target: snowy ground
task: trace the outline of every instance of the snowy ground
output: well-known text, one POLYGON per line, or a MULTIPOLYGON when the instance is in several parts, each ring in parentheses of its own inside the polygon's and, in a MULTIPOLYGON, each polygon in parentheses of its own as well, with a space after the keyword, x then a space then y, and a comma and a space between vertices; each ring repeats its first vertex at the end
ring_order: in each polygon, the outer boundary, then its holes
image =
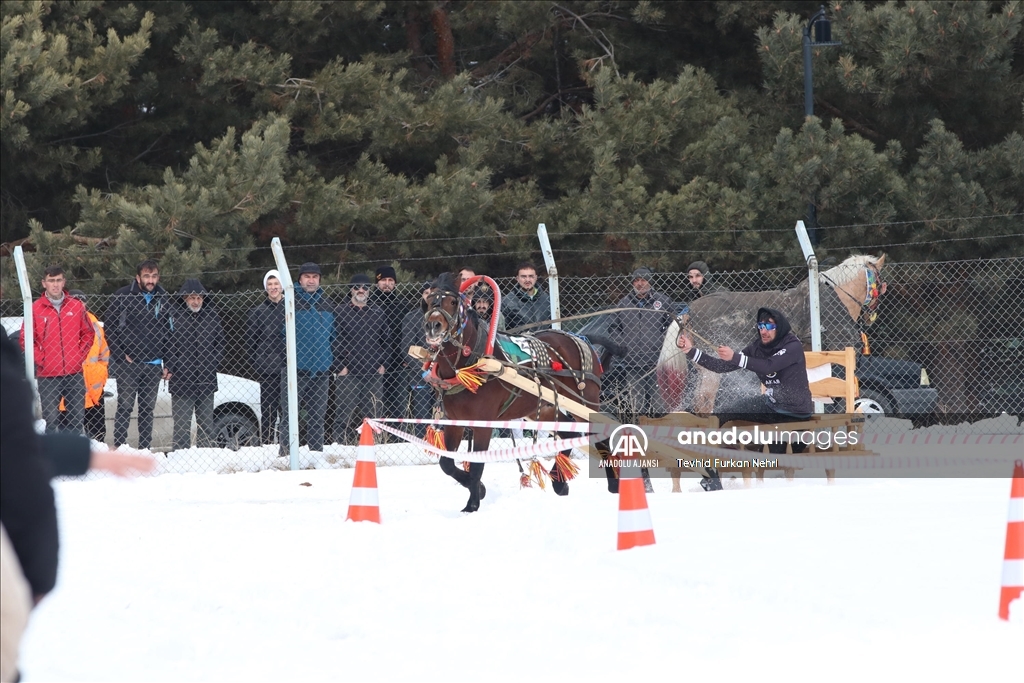
POLYGON ((1011 624, 996 619, 1010 479, 844 479, 832 486, 814 479, 772 479, 746 490, 734 483, 721 493, 703 494, 690 479, 679 495, 661 478, 649 498, 657 545, 616 552, 617 501, 599 480, 577 479, 566 499, 538 489, 520 490, 514 463, 487 466, 488 495, 479 514, 461 515, 466 494, 433 466, 378 467, 382 525, 345 522, 352 468, 224 474, 167 474, 128 482, 104 478, 56 482, 62 538, 59 586, 36 610, 24 643, 21 666, 26 681, 526 680, 766 680, 776 676, 799 680, 1019 681, 1024 609, 1016 602, 1011 624))

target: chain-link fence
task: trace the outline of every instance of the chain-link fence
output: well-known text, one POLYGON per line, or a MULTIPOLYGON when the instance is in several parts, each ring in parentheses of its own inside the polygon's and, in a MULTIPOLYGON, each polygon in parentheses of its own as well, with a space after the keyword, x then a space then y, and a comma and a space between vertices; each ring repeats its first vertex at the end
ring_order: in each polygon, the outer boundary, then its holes
MULTIPOLYGON (((281 451, 284 358, 283 308, 262 291, 188 294, 189 284, 148 302, 144 293, 88 296, 87 307, 101 322, 111 350, 109 374, 98 406, 86 411, 84 428, 113 446, 123 443, 166 453, 168 468, 183 471, 250 471, 289 466, 281 451), (144 405, 141 421, 136 398, 144 405)), ((861 408, 911 420, 892 423, 891 429, 978 421, 1001 413, 1024 414, 1024 258, 958 262, 886 264, 880 273, 888 288, 874 309, 868 265, 858 264, 851 275, 823 267, 821 295, 823 349, 857 346, 861 408), (878 317, 871 326, 859 325, 874 312, 878 317)), ((735 397, 759 390, 752 373, 731 373, 708 385, 691 364, 684 380, 671 386, 655 368, 670 323, 682 314, 698 345, 727 344, 739 349, 754 339, 754 315, 759 305, 783 310, 801 339, 810 340, 806 268, 783 268, 748 272, 704 273, 654 273, 643 277, 651 293, 637 291, 630 276, 560 278, 562 318, 601 313, 563 322, 563 329, 620 343, 629 350, 610 366, 602 395, 606 410, 624 416, 695 409, 703 399, 722 410, 735 397)), ((311 293, 295 287, 301 459, 303 466, 350 466, 355 459, 356 429, 363 417, 429 417, 436 401, 434 391, 423 384, 419 364, 405 354, 411 344, 423 345, 421 301, 424 287, 416 283, 400 283, 389 293, 372 284, 326 286, 311 293)), ((497 280, 503 295, 502 313, 508 328, 546 319, 546 302, 525 292, 514 277, 497 280)), ((419 448, 393 439, 378 452, 383 465, 433 462, 419 448)), ((22 302, 2 300, 5 331, 21 330, 22 302)), ((484 295, 474 305, 487 318, 490 297, 484 295)))

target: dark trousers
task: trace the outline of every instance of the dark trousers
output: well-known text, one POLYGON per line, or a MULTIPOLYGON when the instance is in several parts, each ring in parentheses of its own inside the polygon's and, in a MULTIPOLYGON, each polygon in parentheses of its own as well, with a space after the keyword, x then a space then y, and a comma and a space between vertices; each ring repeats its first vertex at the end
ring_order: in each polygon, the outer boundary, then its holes
POLYGON ((405 381, 405 374, 398 369, 391 370, 390 366, 382 377, 382 396, 383 406, 380 412, 380 416, 398 418, 405 416, 408 408, 408 386, 405 381))
MULTIPOLYGON (((413 386, 411 390, 412 396, 411 401, 412 409, 412 413, 411 417, 418 419, 429 419, 433 416, 431 413, 435 398, 435 392, 433 388, 426 386, 413 386)), ((415 425, 415 434, 421 438, 425 437, 427 425, 415 425)))
POLYGON ((261 441, 263 445, 277 443, 277 421, 282 415, 282 403, 280 399, 282 394, 283 372, 276 372, 272 374, 259 376, 261 403, 261 441))
POLYGON ((335 420, 334 437, 340 443, 358 444, 358 439, 355 435, 355 429, 365 417, 379 417, 384 408, 381 404, 383 385, 383 375, 375 373, 370 375, 356 375, 350 374, 338 377, 336 381, 337 393, 337 410, 335 420))
MULTIPOLYGON (((728 422, 740 420, 765 424, 804 421, 811 416, 795 416, 777 412, 772 409, 763 395, 745 397, 730 404, 720 413, 716 413, 720 425, 724 425, 728 422)), ((774 454, 785 454, 785 444, 771 444, 768 451, 774 454)), ((802 444, 793 443, 793 452, 802 452, 804 449, 802 444)))
POLYGON ((117 380, 117 406, 114 429, 114 447, 128 443, 128 432, 132 410, 138 397, 138 415, 139 449, 150 449, 153 429, 153 416, 163 368, 159 365, 139 362, 130 363, 120 362, 111 365, 114 375, 117 380))
POLYGON ((609 381, 612 397, 608 407, 624 421, 635 422, 638 416, 655 416, 664 414, 665 410, 659 391, 655 373, 649 372, 651 368, 615 368, 609 381))
POLYGON ((67 430, 84 434, 83 422, 84 416, 85 388, 83 375, 79 373, 55 377, 37 377, 37 382, 41 405, 42 417, 46 422, 46 429, 48 433, 60 430, 62 418, 59 408, 63 396, 67 414, 62 417, 67 430))
MULTIPOLYGON (((297 388, 298 408, 300 423, 304 421, 306 428, 306 441, 311 451, 322 451, 324 443, 324 431, 331 376, 329 372, 316 373, 301 370, 297 371, 297 388)), ((288 440, 288 403, 286 370, 282 370, 281 395, 281 442, 283 450, 288 440)))
POLYGON ((105 408, 102 397, 99 405, 84 410, 84 427, 86 435, 92 439, 101 442, 106 441, 106 421, 105 408))
POLYGON ((193 413, 195 415, 197 427, 196 438, 196 446, 202 448, 214 447, 213 426, 214 392, 200 397, 172 395, 171 404, 173 424, 173 450, 188 449, 191 445, 191 426, 193 413))

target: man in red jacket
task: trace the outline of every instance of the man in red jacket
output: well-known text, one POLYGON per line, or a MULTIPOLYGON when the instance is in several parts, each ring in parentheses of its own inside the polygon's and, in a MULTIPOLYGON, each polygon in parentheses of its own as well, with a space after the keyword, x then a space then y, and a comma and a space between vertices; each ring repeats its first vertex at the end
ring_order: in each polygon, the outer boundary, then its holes
MULTIPOLYGON (((82 303, 69 295, 65 289, 66 280, 63 269, 58 266, 50 266, 44 272, 42 284, 45 293, 33 304, 33 340, 35 371, 43 418, 46 422, 48 432, 56 431, 60 415, 59 406, 63 397, 67 408, 67 423, 72 431, 83 432, 84 406, 84 385, 82 365, 92 345, 95 333, 82 303)), ((25 331, 23 326, 20 337, 21 348, 25 348, 25 331)))

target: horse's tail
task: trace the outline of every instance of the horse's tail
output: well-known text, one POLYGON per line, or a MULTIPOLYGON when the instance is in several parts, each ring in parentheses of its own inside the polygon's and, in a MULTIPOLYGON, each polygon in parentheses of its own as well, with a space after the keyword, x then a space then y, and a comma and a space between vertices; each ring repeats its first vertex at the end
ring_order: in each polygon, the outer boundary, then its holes
POLYGON ((678 408, 682 401, 687 378, 687 359, 685 355, 675 344, 680 331, 679 321, 673 320, 666 332, 656 370, 657 381, 663 402, 670 411, 678 408))
POLYGON ((603 350, 599 357, 602 368, 608 368, 609 363, 613 357, 623 357, 627 354, 628 349, 614 342, 610 338, 600 334, 587 334, 587 340, 593 345, 601 346, 603 350))

